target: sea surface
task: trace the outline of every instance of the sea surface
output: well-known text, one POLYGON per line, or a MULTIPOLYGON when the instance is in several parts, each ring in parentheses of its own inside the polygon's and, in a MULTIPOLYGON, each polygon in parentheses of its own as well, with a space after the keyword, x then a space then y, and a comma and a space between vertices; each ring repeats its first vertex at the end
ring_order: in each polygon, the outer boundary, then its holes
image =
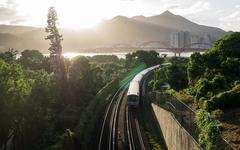
MULTIPOLYGON (((128 52, 116 52, 100 53, 89 53, 73 52, 65 52, 67 53, 63 53, 63 56, 71 59, 72 58, 76 57, 77 56, 87 56, 91 57, 97 55, 115 55, 119 58, 125 58, 126 56, 126 54, 130 53, 128 52)), ((158 52, 160 56, 166 55, 168 57, 173 57, 174 55, 174 53, 170 52, 158 52)), ((183 52, 182 54, 181 52, 181 57, 189 57, 195 52, 183 52)), ((48 55, 50 54, 46 54, 44 55, 48 55)))
MULTIPOLYGON (((126 58, 126 54, 130 53, 132 52, 112 52, 96 53, 89 53, 73 52, 66 52, 62 54, 64 55, 63 56, 67 58, 71 59, 77 56, 88 56, 90 57, 98 55, 115 55, 119 58, 124 58, 122 59, 126 58)), ((170 52, 158 52, 160 56, 162 56, 166 55, 168 57, 173 57, 174 55, 174 53, 170 52)), ((181 52, 181 57, 189 57, 195 52, 183 52, 182 54, 181 52)), ((46 56, 49 56, 49 53, 45 53, 42 55, 46 56)), ((22 55, 20 54, 18 54, 17 57, 18 58, 22 55)), ((203 53, 202 51, 201 53, 203 53)))

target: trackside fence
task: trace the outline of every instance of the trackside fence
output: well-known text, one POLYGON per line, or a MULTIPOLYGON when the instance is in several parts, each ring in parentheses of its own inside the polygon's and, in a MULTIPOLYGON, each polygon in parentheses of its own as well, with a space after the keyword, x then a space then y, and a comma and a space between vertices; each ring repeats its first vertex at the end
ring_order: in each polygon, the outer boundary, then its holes
MULTIPOLYGON (((193 138, 197 141, 198 141, 198 133, 197 128, 195 122, 195 114, 196 112, 183 102, 172 95, 155 91, 157 92, 154 92, 156 99, 156 104, 161 107, 168 111, 170 111, 178 121, 193 138)), ((222 137, 220 142, 224 150, 237 150, 231 146, 224 138, 223 139, 222 137)))

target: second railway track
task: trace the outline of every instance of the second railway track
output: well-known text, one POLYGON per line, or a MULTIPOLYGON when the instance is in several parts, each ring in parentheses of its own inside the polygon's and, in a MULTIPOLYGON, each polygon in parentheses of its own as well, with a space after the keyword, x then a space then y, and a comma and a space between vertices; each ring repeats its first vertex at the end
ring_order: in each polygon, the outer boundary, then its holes
POLYGON ((127 106, 127 102, 126 95, 127 88, 122 87, 118 89, 118 90, 114 95, 109 104, 106 111, 103 122, 101 130, 100 138, 99 139, 98 150, 145 150, 145 148, 138 121, 136 113, 134 110, 129 110, 127 106))
POLYGON ((128 134, 128 140, 129 150, 144 150, 146 149, 145 146, 143 139, 142 134, 138 120, 138 115, 136 110, 129 110, 127 107, 126 114, 126 118, 128 134))
POLYGON ((101 131, 99 139, 98 150, 114 150, 116 149, 117 133, 117 124, 118 120, 119 108, 121 104, 122 100, 127 89, 123 86, 119 88, 112 98, 107 108, 102 125, 101 131))

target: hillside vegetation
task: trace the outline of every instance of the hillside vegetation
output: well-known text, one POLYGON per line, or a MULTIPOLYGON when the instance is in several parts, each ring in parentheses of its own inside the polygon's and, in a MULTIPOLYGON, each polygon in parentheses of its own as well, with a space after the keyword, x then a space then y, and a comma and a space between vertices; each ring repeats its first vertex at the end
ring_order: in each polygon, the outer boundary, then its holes
MULTIPOLYGON (((196 53, 192 54, 189 59, 181 58, 172 58, 166 61, 172 64, 165 66, 163 66, 156 72, 157 80, 150 84, 154 90, 159 89, 162 85, 169 84, 171 90, 165 91, 169 94, 171 94, 184 102, 197 112, 196 117, 196 123, 199 133, 199 142, 206 150, 217 150, 221 148, 221 143, 219 139, 223 131, 225 136, 228 135, 227 137, 230 143, 237 148, 239 148, 239 140, 240 134, 232 135, 236 137, 228 136, 232 133, 224 133, 231 129, 231 130, 235 127, 234 131, 239 131, 239 126, 240 122, 237 118, 226 118, 227 115, 229 117, 228 112, 235 110, 239 110, 240 106, 240 32, 235 32, 227 35, 217 41, 212 48, 208 49, 204 54, 196 53), (232 125, 229 124, 231 119, 232 125)), ((235 111, 235 114, 240 114, 236 111, 235 111)))

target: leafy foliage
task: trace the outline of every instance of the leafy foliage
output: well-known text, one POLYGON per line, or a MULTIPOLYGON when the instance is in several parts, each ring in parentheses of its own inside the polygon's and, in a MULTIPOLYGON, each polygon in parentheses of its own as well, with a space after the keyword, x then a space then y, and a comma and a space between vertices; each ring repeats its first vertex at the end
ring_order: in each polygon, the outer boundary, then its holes
POLYGON ((173 96, 179 100, 180 100, 185 103, 188 104, 190 104, 194 102, 194 97, 193 96, 188 94, 184 91, 179 91, 179 92, 172 89, 168 90, 167 89, 166 93, 173 96))
POLYGON ((148 85, 153 91, 160 90, 161 87, 165 85, 165 83, 160 81, 161 80, 151 80, 148 84, 148 85))
POLYGON ((199 77, 202 76, 205 70, 204 65, 204 60, 201 54, 199 53, 195 53, 190 56, 187 70, 188 75, 188 79, 190 84, 194 84, 199 77))
POLYGON ((207 101, 205 101, 205 109, 210 110, 220 109, 224 109, 240 107, 240 98, 239 100, 240 94, 240 85, 236 85, 236 86, 231 89, 231 90, 220 93, 218 95, 214 96, 210 99, 207 101))
POLYGON ((221 134, 222 128, 222 126, 220 122, 215 120, 211 118, 208 112, 202 109, 201 109, 197 112, 196 117, 196 121, 197 127, 200 133, 199 134, 199 143, 205 148, 203 149, 210 150, 218 150, 220 149, 219 142, 221 134))
POLYGON ((225 90, 226 88, 227 90, 227 83, 225 77, 221 75, 215 75, 215 76, 212 80, 212 81, 207 80, 209 79, 204 78, 200 78, 196 84, 195 85, 195 91, 196 99, 200 99, 202 97, 209 98, 225 90))
POLYGON ((188 65, 188 79, 190 86, 186 91, 190 94, 194 96, 199 108, 201 108, 197 114, 196 119, 197 126, 200 132, 199 137, 199 142, 203 145, 205 149, 219 149, 218 142, 221 132, 221 125, 214 119, 220 119, 223 114, 222 110, 231 108, 240 107, 240 101, 239 103, 240 95, 239 85, 240 69, 240 33, 236 32, 225 36, 217 41, 212 48, 208 49, 204 54, 196 53, 191 56, 188 65), (216 118, 212 118, 210 117, 207 111, 211 112, 212 116, 216 118))
POLYGON ((24 106, 23 115, 24 121, 19 125, 22 125, 18 128, 20 128, 22 133, 18 135, 17 142, 19 142, 19 145, 23 145, 26 149, 44 149, 49 143, 53 143, 55 134, 53 128, 52 120, 55 115, 52 112, 51 106, 55 100, 54 98, 54 94, 52 86, 53 76, 52 74, 48 74, 47 72, 43 70, 35 71, 28 70, 26 73, 26 77, 31 81, 31 85, 32 89, 30 94, 24 106))
POLYGON ((72 89, 73 95, 75 97, 73 97, 76 104, 82 107, 85 107, 88 102, 92 99, 97 92, 103 85, 102 82, 101 84, 102 78, 98 75, 101 74, 101 69, 99 68, 91 68, 91 66, 89 62, 89 59, 85 57, 80 56, 73 59, 72 62, 69 72, 69 78, 70 88, 72 89))
POLYGON ((155 71, 155 75, 157 79, 158 80, 162 82, 168 83, 172 89, 179 90, 186 88, 188 84, 187 77, 187 66, 186 68, 187 63, 187 59, 185 58, 181 58, 173 57, 168 60, 169 64, 167 65, 162 65, 159 69, 155 71))
POLYGON ((15 61, 18 53, 18 51, 13 49, 9 49, 9 50, 3 53, 0 53, 0 59, 4 60, 6 62, 10 63, 15 61))
POLYGON ((23 107, 31 91, 31 86, 30 81, 25 78, 21 66, 20 66, 16 64, 9 64, 0 59, 0 144, 6 144, 8 137, 9 131, 13 130, 17 130, 17 125, 21 120, 23 107))
POLYGON ((51 133, 52 133, 50 121, 52 117, 49 111, 51 103, 54 99, 51 91, 52 87, 52 76, 45 71, 41 70, 39 71, 23 70, 21 66, 17 64, 9 64, 1 60, 0 61, 0 98, 1 96, 0 103, 0 117, 0 126, 1 130, 0 143, 2 145, 6 144, 9 138, 9 132, 13 132, 13 135, 15 140, 15 144, 26 149, 42 149, 53 140, 51 133))
POLYGON ((49 52, 50 50, 50 57, 51 57, 55 56, 60 57, 62 53, 62 49, 61 42, 63 39, 62 40, 62 35, 60 35, 58 30, 57 27, 57 22, 58 20, 57 13, 54 7, 50 7, 49 11, 48 12, 48 19, 47 21, 48 25, 45 30, 45 31, 50 34, 44 39, 49 40, 50 40, 51 44, 50 42, 49 52))
POLYGON ((137 51, 131 54, 127 54, 126 57, 126 63, 125 67, 130 68, 132 68, 142 63, 145 63, 148 67, 159 64, 163 62, 163 58, 161 58, 159 57, 159 53, 158 53, 154 51, 145 51, 139 50, 141 51, 137 51))
POLYGON ((42 69, 46 70, 50 72, 49 60, 46 56, 45 58, 42 53, 41 53, 37 50, 26 50, 21 53, 21 57, 18 60, 23 67, 27 69, 35 70, 39 70, 42 69))
POLYGON ((224 37, 216 42, 213 47, 209 49, 206 53, 202 54, 196 53, 190 56, 190 60, 188 64, 188 77, 189 83, 192 85, 191 90, 193 95, 196 96, 196 100, 201 108, 206 108, 210 110, 217 108, 225 109, 223 108, 235 107, 232 105, 238 106, 239 103, 238 100, 240 98, 236 90, 228 90, 233 88, 235 84, 234 83, 239 80, 240 72, 240 54, 239 50, 240 44, 239 45, 240 37, 240 33, 236 32, 237 33, 232 33, 224 37))
POLYGON ((227 59, 225 58, 231 57, 240 58, 240 50, 239 52, 240 46, 240 33, 238 32, 233 32, 225 36, 216 42, 212 48, 208 50, 208 53, 215 53, 221 57, 223 59, 227 59))
POLYGON ((58 20, 57 13, 54 7, 50 7, 49 11, 48 12, 47 26, 45 29, 46 33, 48 33, 48 35, 45 39, 50 41, 50 46, 48 50, 50 51, 50 67, 51 69, 54 73, 55 87, 57 91, 59 91, 58 99, 62 99, 60 100, 66 105, 72 102, 69 99, 69 92, 67 80, 67 75, 63 57, 62 54, 62 47, 61 42, 63 39, 62 40, 62 35, 60 35, 57 27, 57 22, 58 20))

